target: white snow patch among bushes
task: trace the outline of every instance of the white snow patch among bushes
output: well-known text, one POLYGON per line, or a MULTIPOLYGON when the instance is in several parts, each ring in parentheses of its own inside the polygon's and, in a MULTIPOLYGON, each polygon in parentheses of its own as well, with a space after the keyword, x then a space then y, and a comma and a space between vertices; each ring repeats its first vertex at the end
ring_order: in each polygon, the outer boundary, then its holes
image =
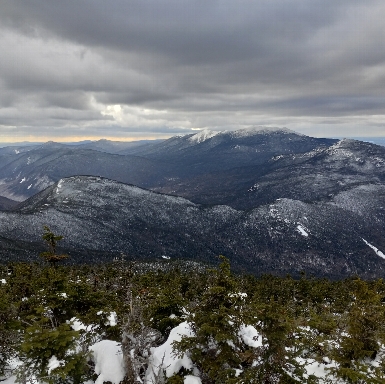
POLYGON ((115 341, 107 340, 103 340, 90 347, 90 349, 93 353, 93 358, 95 365, 95 373, 99 375, 94 384, 103 384, 104 381, 109 381, 113 384, 118 384, 124 379, 125 373, 122 354, 121 348, 119 344, 115 341))
POLYGON ((186 375, 188 376, 185 376, 184 380, 184 384, 201 384, 201 379, 198 377, 190 375, 186 375))
POLYGON ((100 326, 92 324, 90 325, 86 325, 78 319, 76 317, 72 317, 70 321, 67 321, 68 325, 69 323, 71 327, 74 331, 86 330, 84 331, 90 332, 99 327, 100 326))
POLYGON ((240 337, 246 345, 253 348, 257 348, 262 346, 262 337, 256 329, 251 325, 243 325, 240 327, 239 334, 240 337))
POLYGON ((116 326, 117 324, 117 316, 116 312, 110 312, 109 316, 107 318, 108 322, 109 320, 109 325, 112 326, 116 326))
POLYGON ((47 369, 48 373, 49 376, 53 370, 60 367, 60 366, 65 365, 65 361, 61 360, 58 360, 56 356, 54 354, 49 360, 47 369))
MULTIPOLYGON (((146 376, 146 383, 151 383, 155 382, 155 377, 154 373, 157 373, 161 369, 165 371, 167 377, 170 377, 174 374, 179 372, 182 367, 183 367, 187 370, 193 369, 194 374, 198 374, 190 357, 184 353, 182 357, 176 356, 173 351, 173 341, 181 341, 182 336, 192 337, 193 333, 190 324, 186 322, 183 322, 171 330, 170 334, 166 342, 160 346, 151 349, 151 355, 146 376)), ((191 375, 185 377, 184 384, 199 384, 201 383, 200 379, 191 375)))

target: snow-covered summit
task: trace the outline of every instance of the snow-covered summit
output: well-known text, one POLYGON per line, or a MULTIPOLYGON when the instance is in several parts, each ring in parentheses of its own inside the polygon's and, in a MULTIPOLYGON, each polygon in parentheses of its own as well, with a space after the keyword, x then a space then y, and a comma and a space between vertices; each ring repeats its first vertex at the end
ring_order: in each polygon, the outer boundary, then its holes
MULTIPOLYGON (((257 135, 266 134, 278 133, 287 134, 294 134, 300 136, 304 136, 304 135, 283 127, 284 128, 278 127, 254 126, 255 127, 244 128, 233 131, 224 130, 222 131, 214 131, 207 129, 202 129, 197 133, 188 137, 187 141, 192 144, 198 144, 208 140, 216 136, 221 136, 223 140, 229 139, 238 139, 250 137, 257 135)), ((181 136, 174 136, 174 139, 181 136)))
POLYGON ((255 127, 244 128, 233 131, 224 130, 222 131, 213 131, 208 129, 204 129, 193 135, 188 138, 188 141, 194 143, 200 143, 212 138, 213 137, 218 135, 222 135, 224 137, 238 138, 249 137, 260 134, 278 133, 289 134, 295 134, 300 136, 304 136, 304 135, 283 127, 275 127, 257 126, 253 126, 255 127))
POLYGON ((206 129, 204 129, 195 134, 194 135, 189 137, 188 140, 191 142, 200 143, 205 141, 217 135, 217 134, 225 132, 226 131, 213 131, 206 129))
POLYGON ((273 133, 277 132, 287 134, 295 134, 303 136, 303 135, 286 128, 274 127, 258 126, 254 126, 256 127, 245 128, 241 129, 231 132, 232 137, 236 138, 253 136, 253 135, 265 133, 273 133))

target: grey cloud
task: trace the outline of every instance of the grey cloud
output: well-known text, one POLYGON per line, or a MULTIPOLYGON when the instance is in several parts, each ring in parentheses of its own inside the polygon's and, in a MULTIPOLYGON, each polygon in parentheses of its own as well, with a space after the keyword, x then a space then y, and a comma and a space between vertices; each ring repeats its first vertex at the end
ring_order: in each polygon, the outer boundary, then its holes
POLYGON ((384 115, 385 57, 385 42, 382 24, 385 13, 385 4, 379 0, 304 1, 250 0, 211 2, 200 0, 116 0, 112 2, 101 0, 34 0, 26 2, 19 0, 2 0, 0 17, 0 44, 2 48, 2 59, 0 63, 0 123, 4 126, 30 126, 32 131, 38 127, 72 127, 70 131, 94 132, 92 126, 105 127, 106 131, 125 132, 159 132, 172 134, 174 129, 236 127, 265 123, 269 124, 291 122, 301 130, 308 121, 309 126, 319 127, 319 121, 347 121, 357 115, 365 116, 366 129, 381 123, 378 117, 384 115), (121 105, 121 112, 106 114, 104 109, 112 105, 121 105))
POLYGON ((294 1, 286 2, 270 0, 259 1, 215 2, 205 2, 200 0, 132 1, 119 0, 110 3, 100 0, 79 1, 75 0, 57 1, 38 0, 27 2, 16 0, 5 0, 2 8, 3 22, 12 28, 31 34, 48 33, 86 45, 112 47, 124 50, 149 51, 154 54, 172 56, 173 59, 187 63, 196 62, 200 63, 230 61, 254 57, 279 51, 285 47, 294 48, 293 44, 303 44, 310 36, 339 19, 349 6, 354 5, 357 1, 342 1, 338 2, 317 0, 312 2, 294 1))

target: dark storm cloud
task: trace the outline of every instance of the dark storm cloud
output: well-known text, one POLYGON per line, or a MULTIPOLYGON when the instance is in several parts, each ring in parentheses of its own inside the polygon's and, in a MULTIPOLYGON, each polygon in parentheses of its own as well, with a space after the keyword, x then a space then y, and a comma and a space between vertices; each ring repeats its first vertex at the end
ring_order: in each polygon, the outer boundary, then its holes
POLYGON ((286 0, 236 1, 170 0, 158 1, 52 0, 2 0, 0 16, 0 41, 2 52, 0 64, 0 124, 17 130, 21 125, 37 134, 47 134, 49 127, 66 127, 69 136, 80 132, 97 132, 92 127, 105 127, 111 132, 159 132, 174 134, 176 130, 207 127, 215 129, 264 124, 284 125, 316 135, 320 124, 335 131, 335 125, 357 124, 352 136, 359 129, 378 135, 383 127, 385 100, 385 42, 382 24, 385 13, 385 4, 378 0, 359 1, 355 0, 286 0))
POLYGON ((344 16, 347 8, 360 2, 350 1, 278 1, 266 0, 262 1, 210 2, 200 0, 144 1, 115 0, 112 4, 102 0, 31 1, 6 0, 2 5, 3 23, 24 33, 44 37, 46 32, 89 46, 113 48, 161 55, 181 63, 194 64, 220 63, 240 60, 276 53, 284 58, 286 51, 301 49, 297 44, 302 44, 312 35, 321 29, 329 26, 344 16))

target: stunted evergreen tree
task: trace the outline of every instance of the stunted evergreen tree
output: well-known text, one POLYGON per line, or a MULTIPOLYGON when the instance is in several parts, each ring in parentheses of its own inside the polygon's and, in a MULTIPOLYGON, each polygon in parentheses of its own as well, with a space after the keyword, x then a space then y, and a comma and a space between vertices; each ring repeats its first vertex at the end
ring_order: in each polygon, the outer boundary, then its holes
POLYGON ((237 372, 245 361, 245 345, 239 337, 239 330, 243 322, 243 314, 242 307, 244 303, 244 295, 237 291, 237 283, 230 271, 230 265, 227 259, 221 256, 222 261, 219 267, 213 271, 206 290, 191 309, 191 314, 187 319, 193 330, 194 337, 183 337, 181 341, 174 344, 176 351, 181 355, 187 352, 201 373, 202 383, 241 383, 243 379, 237 377, 237 372))
MULTIPOLYGON (((136 384, 143 383, 148 366, 151 348, 157 345, 162 340, 162 336, 160 332, 145 324, 145 320, 143 316, 143 304, 138 296, 134 298, 132 286, 128 287, 126 302, 128 311, 125 323, 122 328, 122 350, 126 373, 125 383, 136 384)), ((161 376, 154 384, 163 383, 161 376)))
POLYGON ((17 328, 18 323, 16 319, 17 315, 15 304, 11 301, 10 295, 6 291, 4 283, 0 282, 0 378, 6 374, 7 366, 7 361, 16 354, 16 346, 20 341, 20 337, 17 328))
POLYGON ((385 341, 385 307, 382 301, 383 297, 383 282, 380 280, 371 284, 360 279, 356 279, 349 282, 350 287, 351 301, 346 310, 340 318, 339 323, 334 339, 338 341, 337 346, 331 349, 331 357, 337 362, 337 366, 330 371, 348 383, 375 383, 377 384, 385 382, 385 357, 377 355, 385 341), (376 359, 376 364, 369 364, 375 359, 376 359))
POLYGON ((40 253, 41 258, 42 257, 52 266, 59 262, 60 261, 65 259, 69 257, 68 255, 64 254, 57 254, 56 251, 57 242, 63 239, 63 236, 57 235, 56 235, 52 232, 48 226, 44 226, 44 231, 45 231, 42 237, 45 241, 48 247, 48 251, 40 253))
POLYGON ((23 363, 18 373, 19 380, 23 378, 27 373, 29 377, 34 375, 46 382, 50 384, 69 383, 80 384, 89 378, 89 371, 87 365, 87 354, 77 348, 80 336, 79 332, 73 330, 69 324, 63 323, 53 327, 51 313, 44 308, 36 308, 36 312, 35 316, 30 316, 30 326, 26 328, 23 341, 21 345, 20 357, 23 363), (56 360, 61 363, 53 369, 49 367, 56 360))

